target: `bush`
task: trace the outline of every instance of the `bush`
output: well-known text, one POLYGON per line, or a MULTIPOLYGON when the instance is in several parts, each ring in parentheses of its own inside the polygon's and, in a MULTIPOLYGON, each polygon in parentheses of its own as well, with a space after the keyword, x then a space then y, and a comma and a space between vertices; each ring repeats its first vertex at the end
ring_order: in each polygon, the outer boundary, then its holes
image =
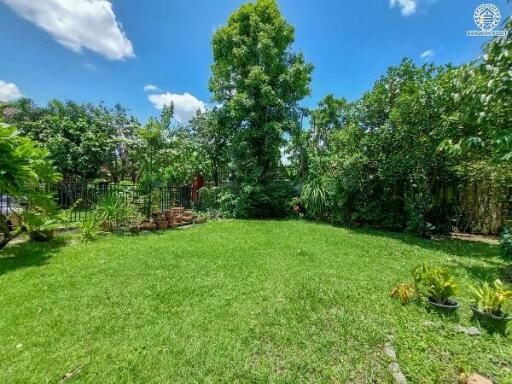
POLYGON ((236 209, 235 216, 243 218, 282 218, 291 215, 290 202, 293 197, 293 191, 290 183, 285 181, 280 182, 272 182, 265 184, 246 184, 242 186, 236 200, 236 209))
POLYGON ((206 210, 218 213, 225 217, 252 218, 280 218, 288 216, 293 211, 290 207, 290 202, 293 196, 293 191, 291 185, 287 182, 273 182, 265 184, 243 184, 237 192, 229 188, 210 187, 212 188, 204 187, 199 190, 202 205, 206 210))
POLYGON ((502 232, 501 235, 500 241, 502 252, 505 258, 509 260, 512 260, 512 228, 508 227, 505 227, 502 232))
POLYGON ((200 202, 200 206, 206 210, 216 215, 219 214, 225 217, 234 217, 236 210, 236 198, 229 188, 213 187, 204 187, 199 190, 200 202))

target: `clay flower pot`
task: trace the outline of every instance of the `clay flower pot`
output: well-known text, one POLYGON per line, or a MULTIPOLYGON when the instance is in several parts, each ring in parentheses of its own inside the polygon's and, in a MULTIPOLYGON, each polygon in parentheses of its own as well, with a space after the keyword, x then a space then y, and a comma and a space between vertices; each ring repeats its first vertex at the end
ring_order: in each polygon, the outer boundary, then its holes
POLYGON ((182 216, 183 222, 187 223, 191 223, 193 219, 194 218, 190 215, 191 216, 182 216))
POLYGON ((158 221, 157 224, 158 229, 164 229, 168 228, 168 221, 166 221, 160 220, 162 221, 158 221))
POLYGON ((155 230, 156 228, 156 224, 152 222, 145 222, 141 224, 140 227, 141 230, 155 230))

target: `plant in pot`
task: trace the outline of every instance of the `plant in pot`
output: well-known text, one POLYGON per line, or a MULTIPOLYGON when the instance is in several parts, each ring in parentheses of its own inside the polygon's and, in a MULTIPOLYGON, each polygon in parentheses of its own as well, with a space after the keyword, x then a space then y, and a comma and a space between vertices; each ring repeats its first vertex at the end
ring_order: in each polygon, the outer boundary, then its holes
POLYGON ((449 311, 455 311, 460 306, 453 298, 457 293, 459 288, 447 270, 443 268, 433 267, 423 264, 413 269, 412 273, 416 289, 419 292, 423 291, 426 295, 430 304, 438 309, 449 311))
POLYGON ((470 307, 473 312, 473 317, 479 321, 483 325, 505 333, 508 322, 512 319, 512 315, 506 312, 512 308, 512 290, 507 290, 498 278, 492 285, 486 282, 480 286, 475 286, 471 287, 471 303, 470 307))

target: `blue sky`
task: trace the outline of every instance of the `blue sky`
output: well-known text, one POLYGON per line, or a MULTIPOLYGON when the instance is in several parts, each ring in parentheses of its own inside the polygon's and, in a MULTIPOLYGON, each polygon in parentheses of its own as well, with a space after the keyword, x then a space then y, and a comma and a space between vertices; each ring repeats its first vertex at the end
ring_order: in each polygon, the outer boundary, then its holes
MULTIPOLYGON (((208 85, 212 57, 210 41, 215 29, 226 23, 228 17, 244 1, 230 0, 112 0, 0 0, 0 98, 11 99, 22 94, 43 105, 51 98, 96 102, 104 101, 109 105, 120 102, 143 122, 150 116, 158 114, 157 107, 170 100, 179 105, 179 116, 183 121, 196 107, 207 107, 210 100, 208 85), (158 87, 146 93, 143 88, 149 84, 158 87)), ((486 38, 466 36, 466 31, 477 29, 473 21, 473 11, 483 0, 369 0, 351 1, 329 0, 278 0, 282 13, 296 29, 295 49, 303 51, 306 59, 314 64, 312 95, 303 101, 303 105, 312 106, 326 94, 331 93, 353 100, 361 96, 385 71, 388 66, 398 64, 403 57, 410 57, 418 63, 428 62, 461 64, 477 57, 486 38)), ((511 14, 511 5, 504 0, 493 0, 503 19, 511 14)))

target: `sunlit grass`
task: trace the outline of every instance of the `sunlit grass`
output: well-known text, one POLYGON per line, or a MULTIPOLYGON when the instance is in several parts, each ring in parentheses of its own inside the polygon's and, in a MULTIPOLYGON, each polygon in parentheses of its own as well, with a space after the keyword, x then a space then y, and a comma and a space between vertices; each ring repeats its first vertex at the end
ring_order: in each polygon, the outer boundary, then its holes
POLYGON ((72 241, 12 246, 0 253, 0 382, 38 383, 58 382, 69 372, 69 382, 105 383, 256 382, 329 382, 352 383, 392 382, 387 367, 390 362, 382 350, 387 340, 392 340, 401 369, 411 383, 455 383, 460 369, 490 376, 500 383, 512 382, 512 339, 488 334, 472 337, 451 331, 454 324, 470 325, 468 284, 478 280, 496 278, 502 265, 495 246, 454 240, 428 241, 405 235, 374 231, 350 230, 299 221, 227 221, 209 223, 187 229, 134 237, 109 237, 87 244, 72 241), (389 290, 397 283, 408 280, 412 267, 423 261, 448 267, 456 276, 461 286, 459 318, 442 319, 422 304, 403 305, 389 297, 389 290), (434 326, 425 324, 426 320, 440 323, 434 326))

